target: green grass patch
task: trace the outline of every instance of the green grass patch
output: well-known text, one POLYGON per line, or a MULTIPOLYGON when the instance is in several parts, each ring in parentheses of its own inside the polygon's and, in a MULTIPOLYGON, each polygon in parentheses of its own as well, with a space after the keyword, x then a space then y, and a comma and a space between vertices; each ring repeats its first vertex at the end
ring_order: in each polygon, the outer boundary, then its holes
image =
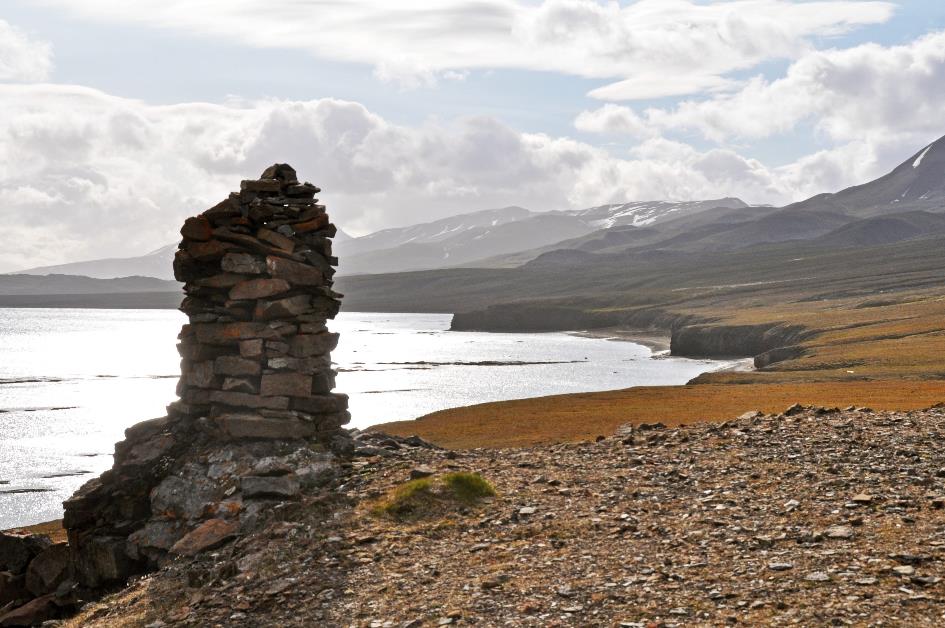
POLYGON ((473 503, 481 499, 495 496, 496 492, 494 486, 479 474, 467 472, 454 472, 443 476, 442 481, 445 486, 449 489, 458 500, 467 503, 473 503))
POLYGON ((437 478, 424 478, 407 482, 393 489, 370 510, 376 516, 385 516, 400 520, 414 520, 454 510, 460 506, 473 506, 485 498, 496 496, 496 491, 492 484, 478 474, 466 472, 453 472, 437 478))

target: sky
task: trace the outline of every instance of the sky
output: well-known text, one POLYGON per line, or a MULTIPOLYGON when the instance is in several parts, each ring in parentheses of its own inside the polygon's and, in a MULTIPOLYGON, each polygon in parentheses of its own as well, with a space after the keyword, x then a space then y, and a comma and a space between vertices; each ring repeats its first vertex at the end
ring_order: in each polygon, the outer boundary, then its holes
POLYGON ((176 241, 182 220, 211 206, 273 162, 290 162, 304 179, 319 185, 334 223, 352 235, 511 204, 541 211, 641 200, 694 200, 736 196, 750 203, 781 205, 876 178, 945 133, 945 3, 937 1, 647 0, 612 2, 593 0, 139 0, 4 0, 0 5, 0 215, 0 272, 88 259, 139 255, 176 241))

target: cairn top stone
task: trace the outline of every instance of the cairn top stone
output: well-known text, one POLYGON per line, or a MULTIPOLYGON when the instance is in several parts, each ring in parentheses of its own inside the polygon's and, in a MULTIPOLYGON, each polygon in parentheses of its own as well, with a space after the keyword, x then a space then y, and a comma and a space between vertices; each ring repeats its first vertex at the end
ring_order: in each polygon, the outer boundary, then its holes
POLYGON ((278 163, 269 167, 261 174, 260 179, 277 179, 285 184, 294 184, 298 183, 297 174, 296 170, 288 164, 282 164, 278 163))

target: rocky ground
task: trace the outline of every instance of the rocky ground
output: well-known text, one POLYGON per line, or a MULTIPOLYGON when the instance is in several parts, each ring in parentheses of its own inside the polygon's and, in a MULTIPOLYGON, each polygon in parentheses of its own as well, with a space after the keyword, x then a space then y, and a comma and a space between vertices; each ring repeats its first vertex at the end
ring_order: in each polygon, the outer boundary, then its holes
POLYGON ((194 558, 181 558, 102 601, 88 604, 67 626, 295 626, 412 627, 450 625, 511 626, 868 625, 941 626, 945 619, 945 508, 945 408, 902 413, 794 408, 780 415, 749 415, 723 423, 667 428, 657 424, 627 427, 596 442, 500 450, 447 451, 377 434, 364 437, 359 454, 335 483, 278 510, 264 529, 194 558), (372 504, 412 476, 457 470, 478 472, 495 484, 499 496, 478 504, 405 522, 371 514, 372 504))

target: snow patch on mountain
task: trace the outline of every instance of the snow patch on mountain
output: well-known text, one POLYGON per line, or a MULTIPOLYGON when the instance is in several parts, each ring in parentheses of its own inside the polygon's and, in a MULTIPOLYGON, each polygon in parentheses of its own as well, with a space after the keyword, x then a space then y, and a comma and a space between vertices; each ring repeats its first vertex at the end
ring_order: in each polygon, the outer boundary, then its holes
POLYGON ((913 168, 918 168, 927 154, 933 146, 933 144, 928 145, 924 150, 913 163, 913 168))

